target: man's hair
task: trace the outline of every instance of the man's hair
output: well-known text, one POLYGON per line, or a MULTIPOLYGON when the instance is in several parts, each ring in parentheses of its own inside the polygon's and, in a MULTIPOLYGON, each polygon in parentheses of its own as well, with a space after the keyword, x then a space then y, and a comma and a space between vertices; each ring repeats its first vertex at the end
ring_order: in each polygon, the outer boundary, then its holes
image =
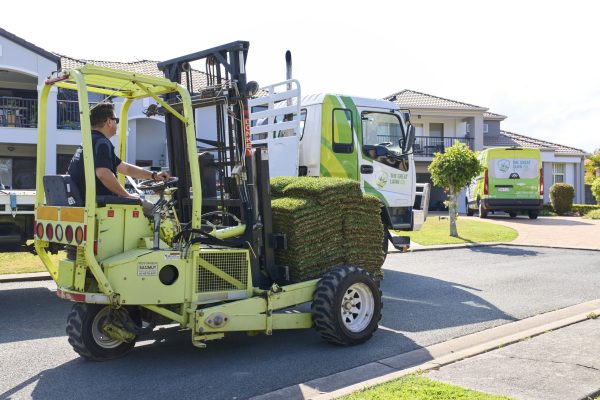
POLYGON ((110 118, 112 118, 114 114, 114 104, 110 103, 100 103, 91 109, 90 116, 90 122, 92 126, 100 126, 110 118))

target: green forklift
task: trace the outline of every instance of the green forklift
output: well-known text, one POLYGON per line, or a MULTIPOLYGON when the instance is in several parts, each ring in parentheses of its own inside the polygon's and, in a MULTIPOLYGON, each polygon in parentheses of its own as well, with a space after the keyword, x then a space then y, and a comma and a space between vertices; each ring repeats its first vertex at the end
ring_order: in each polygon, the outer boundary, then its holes
MULTIPOLYGON (((162 78, 88 65, 54 73, 46 81, 41 93, 39 111, 34 237, 36 251, 57 285, 57 295, 74 303, 67 322, 68 341, 78 354, 89 360, 106 360, 122 356, 134 347, 137 338, 150 333, 157 325, 177 323, 191 332, 192 344, 204 348, 208 341, 223 338, 226 332, 264 333, 270 336, 277 329, 315 328, 325 341, 344 346, 366 342, 378 327, 382 304, 379 282, 357 265, 326 266, 322 277, 308 281, 290 282, 288 266, 276 264, 275 251, 287 247, 286 235, 273 231, 269 179, 268 148, 251 144, 247 99, 256 93, 257 84, 246 80, 246 64, 249 42, 239 41, 159 63, 166 77, 162 78), (140 200, 113 196, 96 196, 94 184, 85 185, 85 198, 67 175, 45 175, 48 96, 53 87, 77 91, 86 182, 95 182, 88 93, 99 93, 109 99, 121 97, 120 120, 127 121, 128 110, 135 100, 150 98, 157 102, 146 110, 147 115, 163 115, 165 119, 169 170, 173 176, 166 182, 130 182, 141 195, 152 191, 157 199, 150 217, 144 215, 140 200), (215 119, 214 139, 198 139, 194 119, 202 115, 201 109, 212 111, 215 119), (66 256, 56 264, 48 255, 66 247, 66 256), (200 74, 190 63, 205 61, 206 71, 200 74), (295 307, 310 302, 310 309, 295 307)), ((126 160, 126 122, 119 126, 119 157, 126 160)))

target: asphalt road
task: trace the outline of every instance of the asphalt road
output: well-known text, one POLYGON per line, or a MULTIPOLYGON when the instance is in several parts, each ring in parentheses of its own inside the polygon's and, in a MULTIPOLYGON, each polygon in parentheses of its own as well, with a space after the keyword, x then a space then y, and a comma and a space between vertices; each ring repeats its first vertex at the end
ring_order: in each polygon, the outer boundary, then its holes
POLYGON ((156 331, 142 342, 125 358, 101 363, 87 362, 77 356, 68 344, 64 331, 66 318, 71 305, 55 296, 53 282, 8 283, 0 284, 0 399, 32 398, 36 399, 129 398, 242 399, 338 372, 380 359, 516 320, 598 298, 600 275, 600 252, 510 247, 477 247, 477 248, 395 254, 388 256, 383 284, 384 298, 384 314, 380 329, 368 343, 357 347, 343 348, 325 344, 313 330, 277 332, 271 337, 231 334, 221 341, 209 342, 207 349, 197 349, 192 346, 188 332, 172 328, 156 331))

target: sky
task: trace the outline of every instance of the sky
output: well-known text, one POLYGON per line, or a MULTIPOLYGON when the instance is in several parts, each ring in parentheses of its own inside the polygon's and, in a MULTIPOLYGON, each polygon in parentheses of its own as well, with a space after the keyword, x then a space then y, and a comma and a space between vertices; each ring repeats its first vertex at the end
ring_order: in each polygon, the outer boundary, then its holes
POLYGON ((579 0, 563 1, 492 1, 446 0, 390 1, 372 0, 361 2, 355 0, 253 1, 236 0, 213 2, 189 1, 170 2, 151 0, 108 0, 92 2, 65 0, 58 2, 21 0, 3 2, 0 11, 0 27, 44 49, 77 58, 116 61, 165 60, 238 40, 251 42, 247 64, 248 78, 265 85, 285 80, 285 50, 293 52, 293 76, 300 81, 303 94, 326 92, 380 98, 405 89, 409 89, 488 108, 492 112, 508 116, 501 124, 501 129, 593 152, 600 147, 600 2, 579 0))

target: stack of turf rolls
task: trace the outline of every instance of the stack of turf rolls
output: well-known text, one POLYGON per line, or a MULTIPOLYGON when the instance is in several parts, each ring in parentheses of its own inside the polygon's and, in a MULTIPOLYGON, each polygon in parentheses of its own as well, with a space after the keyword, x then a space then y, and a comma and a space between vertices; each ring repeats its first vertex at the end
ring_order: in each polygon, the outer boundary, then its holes
POLYGON ((383 227, 380 214, 381 208, 379 200, 372 195, 363 195, 358 182, 340 178, 288 177, 271 178, 271 189, 274 232, 286 234, 288 243, 287 250, 277 250, 275 254, 278 265, 289 266, 290 278, 294 283, 321 277, 326 271, 335 266, 345 264, 357 265, 378 277, 382 276, 381 267, 385 258, 382 247, 383 237, 383 227))

